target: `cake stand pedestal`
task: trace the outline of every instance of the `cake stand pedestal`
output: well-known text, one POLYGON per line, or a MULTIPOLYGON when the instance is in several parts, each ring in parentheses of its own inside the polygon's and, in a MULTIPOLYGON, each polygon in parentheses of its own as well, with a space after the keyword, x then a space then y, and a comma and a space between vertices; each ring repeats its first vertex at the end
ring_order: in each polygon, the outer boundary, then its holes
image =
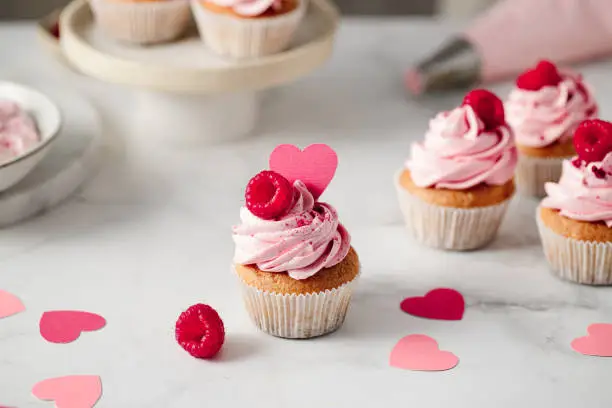
POLYGON ((204 141, 214 143, 235 140, 250 134, 255 125, 259 108, 258 92, 237 92, 212 96, 194 95, 186 95, 146 90, 135 90, 131 112, 133 119, 129 125, 130 134, 142 137, 142 141, 149 143, 153 140, 167 143, 173 140, 178 143, 191 143, 204 141))
POLYGON ((328 0, 310 0, 308 10, 292 44, 286 51, 271 56, 245 61, 230 60, 211 53, 193 30, 184 38, 174 43, 143 47, 123 44, 106 37, 96 26, 92 12, 86 0, 75 0, 63 12, 60 19, 62 52, 71 65, 84 74, 104 81, 131 86, 134 91, 128 100, 133 102, 126 107, 134 117, 132 124, 146 140, 159 139, 166 143, 195 141, 216 142, 234 140, 248 135, 255 126, 259 109, 258 91, 294 81, 318 68, 330 57, 338 24, 338 11, 328 0))

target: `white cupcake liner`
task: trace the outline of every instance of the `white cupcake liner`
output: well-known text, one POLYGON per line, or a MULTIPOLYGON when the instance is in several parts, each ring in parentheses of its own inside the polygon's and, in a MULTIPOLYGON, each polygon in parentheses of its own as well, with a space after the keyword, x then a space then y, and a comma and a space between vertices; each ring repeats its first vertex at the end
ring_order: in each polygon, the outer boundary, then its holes
POLYGON ((210 50, 220 55, 236 59, 256 58, 281 52, 288 47, 296 32, 305 14, 307 6, 306 0, 300 0, 297 8, 289 13, 267 18, 240 18, 213 12, 208 10, 200 4, 198 0, 191 0, 192 8, 201 37, 210 50))
POLYGON ((120 41, 141 44, 151 44, 171 41, 181 36, 188 27, 192 18, 188 0, 173 0, 142 2, 134 2, 115 0, 89 0, 98 25, 106 35, 120 41))
POLYGON ((306 294, 279 294, 262 290, 248 285, 240 279, 246 309, 255 325, 264 332, 277 337, 293 339, 306 339, 321 336, 335 331, 341 327, 345 319, 353 291, 359 277, 359 273, 354 279, 337 288, 318 293, 306 294))
POLYGON ((540 207, 538 207, 537 222, 544 252, 554 274, 563 279, 581 284, 596 285, 612 285, 612 243, 583 241, 563 236, 555 232, 543 223, 540 213, 540 207))
POLYGON ((496 205, 469 209, 464 209, 440 206, 427 203, 407 191, 400 183, 401 171, 396 174, 395 181, 400 206, 409 232, 421 243, 431 247, 449 250, 472 250, 485 246, 494 239, 506 213, 510 199, 496 205))
POLYGON ((566 158, 541 158, 531 157, 524 155, 519 155, 519 159, 516 171, 516 176, 517 190, 523 195, 537 197, 544 197, 546 194, 544 187, 546 182, 558 182, 562 173, 562 163, 566 158))

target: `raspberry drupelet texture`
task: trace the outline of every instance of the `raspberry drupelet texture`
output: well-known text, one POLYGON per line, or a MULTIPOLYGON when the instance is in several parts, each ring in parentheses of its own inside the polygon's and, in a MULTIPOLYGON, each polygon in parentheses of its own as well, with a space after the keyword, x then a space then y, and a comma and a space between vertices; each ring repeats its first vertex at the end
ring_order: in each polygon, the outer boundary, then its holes
POLYGON ((471 106, 476 114, 483 123, 487 131, 493 130, 505 124, 505 115, 503 102, 493 93, 484 89, 477 89, 469 92, 465 97, 462 104, 471 106))
POLYGON ((527 70, 519 76, 516 81, 516 86, 520 89, 532 91, 537 91, 547 86, 557 86, 563 79, 556 66, 551 62, 547 60, 541 60, 535 68, 527 70))
POLYGON ((592 120, 585 120, 579 125, 574 134, 574 145, 577 153, 580 160, 587 163, 602 161, 608 153, 612 151, 612 123, 597 119, 592 120))
POLYGON ((290 208, 293 202, 294 193, 294 189, 288 180, 278 173, 271 171, 262 171, 252 178, 247 185, 245 193, 246 206, 251 213, 260 218, 267 220, 273 219, 284 215, 290 208))
POLYGON ((212 307, 202 304, 197 304, 190 307, 180 315, 176 323, 175 330, 175 336, 177 341, 181 347, 194 357, 199 358, 206 359, 214 357, 220 350, 224 342, 225 336, 224 325, 219 315, 212 307))

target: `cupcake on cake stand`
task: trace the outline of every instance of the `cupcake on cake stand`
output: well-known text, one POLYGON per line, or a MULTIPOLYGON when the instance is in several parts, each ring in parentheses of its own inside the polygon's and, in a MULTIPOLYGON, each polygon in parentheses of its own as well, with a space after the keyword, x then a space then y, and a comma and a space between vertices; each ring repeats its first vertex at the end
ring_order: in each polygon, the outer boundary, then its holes
MULTIPOLYGON (((211 7, 203 8, 208 0, 194 0, 190 5, 199 24, 199 33, 194 23, 182 37, 168 42, 152 44, 140 44, 113 38, 111 29, 103 25, 93 6, 96 2, 118 0, 76 0, 63 11, 60 20, 62 51, 71 65, 86 75, 108 82, 125 85, 133 94, 128 108, 134 116, 132 123, 147 140, 158 139, 166 142, 175 140, 215 142, 233 140, 249 134, 257 120, 259 103, 258 96, 259 91, 291 82, 311 72, 325 62, 332 52, 334 38, 338 23, 338 11, 328 0, 299 0, 303 15, 287 45, 281 50, 261 55, 247 54, 244 59, 239 55, 219 53, 218 43, 213 47, 206 40, 207 31, 213 23, 197 17, 202 11, 210 13, 211 7)), ((142 6, 144 2, 140 1, 128 6, 142 6)), ((253 23, 260 24, 269 19, 267 14, 265 19, 253 23)))

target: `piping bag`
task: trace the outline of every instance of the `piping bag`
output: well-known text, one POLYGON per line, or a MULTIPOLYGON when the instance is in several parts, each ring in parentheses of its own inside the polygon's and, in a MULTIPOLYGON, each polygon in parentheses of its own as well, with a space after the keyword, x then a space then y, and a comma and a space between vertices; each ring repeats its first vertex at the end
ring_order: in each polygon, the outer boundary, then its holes
POLYGON ((548 59, 561 64, 570 64, 599 58, 612 54, 612 0, 502 0, 475 20, 465 31, 449 41, 434 53, 406 73, 405 83, 409 91, 415 95, 431 92, 472 87, 477 84, 503 80, 516 75, 542 59, 548 59))

